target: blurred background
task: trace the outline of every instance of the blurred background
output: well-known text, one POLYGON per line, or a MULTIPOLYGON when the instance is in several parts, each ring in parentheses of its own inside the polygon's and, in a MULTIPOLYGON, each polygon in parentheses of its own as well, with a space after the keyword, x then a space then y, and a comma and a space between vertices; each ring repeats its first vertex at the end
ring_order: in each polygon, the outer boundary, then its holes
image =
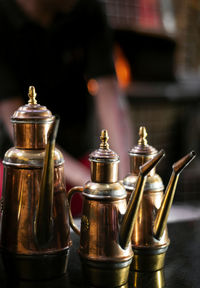
MULTIPOLYGON (((134 144, 137 144, 139 126, 145 126, 148 134, 148 143, 158 149, 165 148, 166 156, 158 168, 158 172, 161 176, 166 187, 170 176, 172 164, 192 150, 196 151, 197 157, 191 165, 185 170, 180 178, 175 198, 176 202, 197 204, 200 202, 199 181, 200 161, 198 156, 200 148, 200 116, 199 112, 200 106, 200 19, 200 0, 100 0, 105 7, 105 12, 113 32, 115 45, 114 54, 116 72, 119 84, 125 93, 123 97, 127 97, 131 110, 131 118, 135 127, 134 144)), ((9 146, 9 139, 6 135, 2 123, 0 121, 0 150, 1 156, 5 151, 5 147, 9 146)))
POLYGON ((107 16, 114 33, 115 45, 115 63, 119 84, 123 89, 131 107, 131 114, 132 120, 135 125, 135 143, 137 139, 137 132, 140 126, 146 126, 148 137, 148 143, 158 149, 165 148, 166 156, 157 169, 166 186, 170 177, 172 164, 191 150, 195 150, 197 154, 196 159, 183 173, 180 178, 175 197, 176 202, 198 205, 200 203, 199 178, 200 165, 199 161, 200 139, 200 80, 200 1, 196 0, 102 0, 105 6, 107 16))

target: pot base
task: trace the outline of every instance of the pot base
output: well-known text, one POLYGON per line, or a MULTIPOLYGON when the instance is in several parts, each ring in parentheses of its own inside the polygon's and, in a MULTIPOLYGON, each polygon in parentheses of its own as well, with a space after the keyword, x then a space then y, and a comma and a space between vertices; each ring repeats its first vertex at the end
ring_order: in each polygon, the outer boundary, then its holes
POLYGON ((96 287, 117 287, 121 286, 124 287, 128 287, 128 281, 130 266, 132 259, 131 259, 127 261, 118 263, 114 262, 91 261, 81 258, 84 277, 88 285, 90 285, 96 287))
POLYGON ((17 278, 25 280, 44 280, 56 278, 61 276, 66 273, 67 269, 69 250, 69 248, 56 253, 37 255, 23 255, 11 253, 7 251, 3 250, 2 251, 3 260, 5 267, 6 272, 17 278))
POLYGON ((152 272, 160 270, 164 268, 165 258, 166 253, 168 246, 160 249, 134 249, 134 257, 133 261, 131 265, 131 270, 133 271, 148 272, 152 272))

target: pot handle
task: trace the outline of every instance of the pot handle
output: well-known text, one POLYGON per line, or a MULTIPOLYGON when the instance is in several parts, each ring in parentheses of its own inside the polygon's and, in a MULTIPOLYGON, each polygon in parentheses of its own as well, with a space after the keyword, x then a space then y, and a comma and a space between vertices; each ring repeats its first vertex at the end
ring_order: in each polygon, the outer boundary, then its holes
POLYGON ((84 189, 82 186, 76 186, 72 188, 68 191, 67 196, 69 204, 69 219, 70 225, 74 232, 80 236, 80 230, 75 223, 72 215, 71 208, 71 202, 72 196, 76 193, 82 193, 84 189))

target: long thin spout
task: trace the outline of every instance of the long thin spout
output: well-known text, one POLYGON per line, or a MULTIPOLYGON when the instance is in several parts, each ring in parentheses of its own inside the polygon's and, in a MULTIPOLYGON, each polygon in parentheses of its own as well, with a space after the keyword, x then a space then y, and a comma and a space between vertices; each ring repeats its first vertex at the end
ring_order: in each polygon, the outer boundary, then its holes
POLYGON ((164 156, 164 150, 161 150, 155 157, 144 164, 144 165, 140 166, 140 172, 137 181, 135 190, 132 193, 129 201, 128 204, 127 210, 123 218, 122 223, 120 228, 119 239, 120 246, 125 250, 131 240, 131 238, 135 221, 137 216, 138 209, 141 202, 142 197, 147 175, 158 163, 164 156))
POLYGON ((166 227, 168 218, 169 212, 171 208, 174 197, 175 191, 177 186, 178 180, 180 174, 187 165, 194 159, 196 155, 194 151, 192 151, 184 157, 182 158, 172 166, 173 170, 167 187, 166 190, 165 195, 161 204, 161 206, 159 210, 158 211, 154 224, 153 233, 155 238, 159 240, 162 236, 166 227))
POLYGON ((40 193, 38 205, 36 213, 35 226, 35 233, 37 242, 40 246, 44 246, 49 240, 52 233, 53 220, 52 217, 53 204, 54 182, 54 154, 56 138, 59 124, 59 117, 55 115, 55 119, 50 130, 48 135, 48 139, 45 151, 45 155, 41 182, 40 189, 40 193))

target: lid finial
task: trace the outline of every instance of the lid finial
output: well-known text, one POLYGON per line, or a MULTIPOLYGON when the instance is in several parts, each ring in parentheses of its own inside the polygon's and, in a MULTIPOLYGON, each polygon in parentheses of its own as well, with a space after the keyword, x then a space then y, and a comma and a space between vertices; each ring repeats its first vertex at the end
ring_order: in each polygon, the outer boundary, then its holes
POLYGON ((109 149, 109 144, 107 143, 109 139, 108 132, 107 130, 103 129, 101 132, 100 140, 101 140, 100 148, 106 150, 104 149, 109 149))
POLYGON ((147 135, 146 128, 143 126, 141 126, 139 130, 139 134, 140 138, 138 142, 139 145, 144 145, 144 146, 148 144, 147 139, 146 138, 148 134, 147 135))
POLYGON ((28 92, 29 99, 28 104, 32 104, 33 105, 37 104, 37 102, 36 98, 37 94, 35 90, 35 87, 34 86, 30 86, 29 89, 29 94, 28 92))

